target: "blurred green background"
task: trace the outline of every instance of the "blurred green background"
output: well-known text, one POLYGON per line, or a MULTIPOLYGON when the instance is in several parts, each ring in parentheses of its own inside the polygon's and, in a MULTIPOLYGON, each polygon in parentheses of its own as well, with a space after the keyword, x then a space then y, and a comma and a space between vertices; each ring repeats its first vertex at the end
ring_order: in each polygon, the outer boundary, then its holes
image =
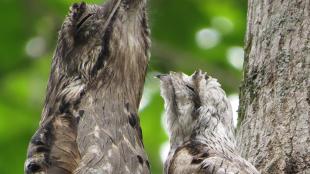
MULTIPOLYGON (((171 71, 182 71, 189 74, 199 68, 218 78, 223 87, 230 96, 235 110, 238 102, 238 89, 241 77, 241 72, 243 60, 243 41, 246 23, 247 0, 150 0, 149 7, 150 24, 152 31, 152 56, 140 110, 141 121, 144 136, 145 146, 149 156, 153 173, 158 174, 162 173, 162 160, 167 152, 167 137, 162 119, 163 111, 163 102, 159 94, 159 82, 152 77, 158 72, 163 73, 171 71)), ((12 174, 23 173, 23 164, 25 159, 27 146, 30 138, 37 128, 44 99, 45 91, 49 73, 51 60, 57 38, 57 33, 67 12, 69 5, 77 1, 71 0, 0 0, 0 19, 1 23, 0 32, 0 174, 12 174)), ((100 3, 102 0, 84 0, 89 3, 100 3)))

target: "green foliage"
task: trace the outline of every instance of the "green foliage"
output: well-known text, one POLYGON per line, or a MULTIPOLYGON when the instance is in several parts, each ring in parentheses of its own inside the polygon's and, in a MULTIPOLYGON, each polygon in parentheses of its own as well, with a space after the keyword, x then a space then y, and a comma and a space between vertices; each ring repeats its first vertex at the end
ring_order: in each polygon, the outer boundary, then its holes
MULTIPOLYGON (((246 12, 246 0, 225 0, 221 1, 213 0, 151 0, 149 5, 150 21, 153 43, 149 74, 145 88, 144 102, 145 106, 140 113, 145 146, 149 156, 153 173, 157 174, 162 173, 162 162, 160 158, 160 147, 168 139, 161 122, 161 118, 163 111, 163 102, 159 94, 159 85, 157 80, 152 77, 156 72, 166 73, 170 71, 182 71, 186 73, 191 73, 197 69, 202 69, 219 79, 227 93, 236 93, 238 89, 241 75, 240 69, 234 68, 226 58, 229 48, 242 45, 245 28, 246 12), (197 45, 197 32, 206 29, 199 37, 201 43, 197 45), (212 35, 204 38, 208 32, 212 35), (207 40, 219 42, 213 44, 207 40)), ((26 150, 30 138, 37 128, 40 118, 40 113, 43 106, 46 85, 50 68, 50 64, 57 37, 57 31, 60 27, 68 8, 76 0, 47 0, 41 1, 31 0, 27 1, 13 0, 0 0, 1 9, 0 14, 1 27, 0 38, 0 142, 0 174, 14 174, 23 172, 23 163, 26 157, 26 150)), ((89 0, 85 2, 101 3, 101 0, 89 0)))

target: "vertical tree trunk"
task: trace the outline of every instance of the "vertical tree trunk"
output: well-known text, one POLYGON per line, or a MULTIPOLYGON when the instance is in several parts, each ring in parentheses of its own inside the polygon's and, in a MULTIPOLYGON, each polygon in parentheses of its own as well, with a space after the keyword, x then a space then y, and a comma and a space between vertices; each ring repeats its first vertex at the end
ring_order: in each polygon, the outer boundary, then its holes
POLYGON ((310 173, 310 139, 309 86, 310 72, 309 74, 310 52, 310 15, 310 0, 265 0, 261 1, 249 0, 248 11, 248 23, 246 36, 244 81, 241 88, 239 113, 238 144, 243 156, 250 160, 262 173, 284 173, 288 174, 299 173, 310 173))

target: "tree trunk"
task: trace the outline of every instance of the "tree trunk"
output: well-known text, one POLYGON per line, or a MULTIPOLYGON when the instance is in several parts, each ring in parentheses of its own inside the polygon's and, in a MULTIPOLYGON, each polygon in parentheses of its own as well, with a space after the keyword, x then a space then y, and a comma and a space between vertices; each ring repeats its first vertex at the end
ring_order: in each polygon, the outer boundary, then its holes
POLYGON ((249 0, 248 11, 248 24, 247 28, 245 52, 244 79, 241 89, 240 97, 239 120, 239 125, 237 133, 238 141, 238 146, 244 157, 254 164, 261 173, 282 173, 291 174, 296 173, 300 174, 310 173, 310 139, 309 86, 310 75, 309 71, 310 55, 310 0, 268 0, 261 1, 249 0))

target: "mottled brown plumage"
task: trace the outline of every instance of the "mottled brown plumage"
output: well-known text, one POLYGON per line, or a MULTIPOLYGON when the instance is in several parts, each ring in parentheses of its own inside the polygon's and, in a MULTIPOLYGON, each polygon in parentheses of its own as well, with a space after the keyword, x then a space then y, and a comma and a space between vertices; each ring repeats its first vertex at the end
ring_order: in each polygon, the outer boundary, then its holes
POLYGON ((225 94, 217 80, 200 71, 198 71, 191 76, 179 73, 171 73, 167 75, 158 76, 161 80, 161 93, 165 101, 166 116, 167 118, 170 137, 170 150, 168 158, 165 164, 165 173, 168 174, 258 174, 258 171, 248 162, 240 156, 236 149, 233 125, 232 110, 229 102, 225 94))
POLYGON ((39 128, 32 138, 29 146, 25 169, 26 173, 62 174, 81 173, 149 173, 149 163, 143 148, 142 134, 137 113, 143 87, 149 56, 149 49, 150 45, 146 11, 146 0, 110 0, 101 6, 82 3, 73 5, 68 16, 62 26, 52 64, 51 74, 48 85, 46 99, 39 128))

